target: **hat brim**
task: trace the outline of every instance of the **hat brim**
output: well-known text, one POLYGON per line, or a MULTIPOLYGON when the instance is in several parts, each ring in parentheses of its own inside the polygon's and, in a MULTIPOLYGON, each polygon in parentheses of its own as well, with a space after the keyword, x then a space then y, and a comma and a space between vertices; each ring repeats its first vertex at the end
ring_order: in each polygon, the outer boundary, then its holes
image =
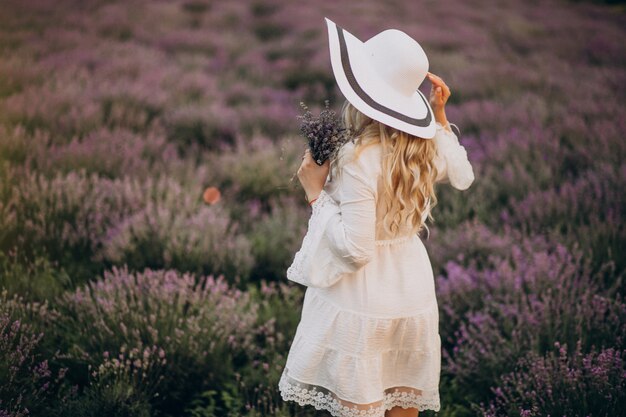
POLYGON ((330 54, 332 69, 337 83, 343 95, 352 105, 367 116, 380 122, 397 129, 425 139, 432 139, 437 131, 432 109, 427 99, 418 88, 413 94, 407 96, 394 89, 378 75, 369 61, 364 43, 347 31, 335 24, 332 20, 325 18, 328 29, 330 54))

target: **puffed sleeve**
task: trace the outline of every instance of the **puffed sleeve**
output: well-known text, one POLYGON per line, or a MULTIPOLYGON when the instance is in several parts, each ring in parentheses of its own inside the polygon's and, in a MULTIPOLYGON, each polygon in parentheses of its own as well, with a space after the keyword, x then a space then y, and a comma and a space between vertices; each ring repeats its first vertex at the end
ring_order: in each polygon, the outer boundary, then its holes
POLYGON ((435 160, 439 171, 439 175, 437 181, 449 182, 453 187, 459 190, 465 190, 469 188, 475 179, 473 168, 468 158, 465 147, 460 144, 457 135, 451 130, 449 121, 447 124, 447 130, 444 126, 437 122, 436 136, 432 139, 437 143, 437 157, 435 160))
POLYGON ((309 222, 309 226, 300 250, 296 254, 293 262, 287 271, 288 279, 306 286, 323 288, 334 284, 345 275, 356 271, 371 261, 375 250, 376 205, 375 190, 365 168, 357 162, 351 162, 344 166, 340 176, 341 200, 338 204, 324 188, 312 206, 313 210, 309 222))

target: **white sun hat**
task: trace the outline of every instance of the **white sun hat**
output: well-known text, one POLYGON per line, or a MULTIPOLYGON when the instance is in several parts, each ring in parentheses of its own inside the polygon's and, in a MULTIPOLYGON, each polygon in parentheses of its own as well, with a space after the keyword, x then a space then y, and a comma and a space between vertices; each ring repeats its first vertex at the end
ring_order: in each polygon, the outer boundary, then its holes
POLYGON ((428 58, 419 43, 402 31, 395 29, 388 29, 363 42, 328 18, 325 18, 328 29, 331 64, 336 81, 343 95, 354 107, 369 117, 394 128, 425 139, 432 139, 436 132, 436 122, 429 101, 418 88, 426 77, 429 67, 428 58))

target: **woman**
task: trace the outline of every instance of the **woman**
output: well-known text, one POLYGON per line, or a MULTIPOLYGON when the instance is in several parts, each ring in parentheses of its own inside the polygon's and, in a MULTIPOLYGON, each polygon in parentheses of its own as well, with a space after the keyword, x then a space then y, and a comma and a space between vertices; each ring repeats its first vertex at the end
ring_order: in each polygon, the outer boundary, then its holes
POLYGON ((306 236, 287 273, 288 279, 307 286, 301 318, 279 384, 282 398, 329 411, 334 416, 416 417, 420 410, 431 409, 439 412, 440 337, 438 329, 438 311, 432 267, 420 234, 436 203, 435 182, 448 182, 457 189, 465 190, 474 182, 474 173, 464 148, 450 128, 444 109, 452 91, 441 78, 429 72, 427 58, 420 45, 400 30, 387 30, 363 43, 327 18, 333 73, 346 100, 341 112, 344 124, 360 134, 341 148, 337 160, 317 166, 307 148, 297 174, 313 210, 306 236), (427 76, 432 85, 429 101, 417 88, 427 76))

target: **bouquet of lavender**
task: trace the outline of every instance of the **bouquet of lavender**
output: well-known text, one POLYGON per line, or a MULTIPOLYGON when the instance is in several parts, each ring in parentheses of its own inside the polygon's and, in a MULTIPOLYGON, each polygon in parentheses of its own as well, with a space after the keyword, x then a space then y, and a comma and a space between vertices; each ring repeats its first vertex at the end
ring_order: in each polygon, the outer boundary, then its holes
POLYGON ((342 123, 338 118, 335 112, 329 108, 329 100, 325 100, 325 109, 321 111, 319 117, 314 117, 311 113, 306 105, 302 102, 300 104, 305 111, 304 115, 296 117, 301 120, 300 132, 308 140, 308 144, 313 158, 319 166, 323 165, 327 159, 334 160, 341 146, 354 137, 354 132, 348 128, 344 128, 342 123))

